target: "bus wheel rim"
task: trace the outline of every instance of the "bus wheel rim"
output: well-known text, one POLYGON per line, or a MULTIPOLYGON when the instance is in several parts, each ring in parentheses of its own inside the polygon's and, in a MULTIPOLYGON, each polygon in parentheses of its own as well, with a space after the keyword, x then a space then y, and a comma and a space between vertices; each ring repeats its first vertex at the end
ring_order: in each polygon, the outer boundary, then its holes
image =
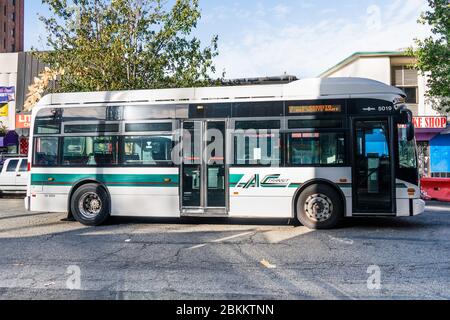
POLYGON ((322 222, 326 221, 332 217, 333 211, 333 204, 330 198, 323 194, 315 194, 308 197, 305 202, 304 210, 307 216, 312 220, 318 222, 322 222))
POLYGON ((78 207, 80 212, 83 217, 90 219, 94 218, 101 212, 102 208, 102 202, 100 198, 97 193, 92 192, 88 192, 90 193, 86 193, 80 198, 78 207))

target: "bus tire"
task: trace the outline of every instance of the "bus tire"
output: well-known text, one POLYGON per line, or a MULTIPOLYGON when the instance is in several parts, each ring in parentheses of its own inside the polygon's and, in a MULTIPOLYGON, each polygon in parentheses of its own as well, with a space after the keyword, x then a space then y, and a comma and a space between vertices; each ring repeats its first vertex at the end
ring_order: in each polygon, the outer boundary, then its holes
POLYGON ((71 200, 71 211, 75 219, 80 223, 87 226, 98 226, 104 223, 110 216, 110 203, 108 194, 102 186, 98 184, 85 184, 74 191, 71 200))
POLYGON ((300 195, 297 201, 297 217, 301 224, 310 229, 330 229, 337 226, 343 216, 343 201, 341 196, 330 186, 323 184, 315 184, 306 188, 300 195))

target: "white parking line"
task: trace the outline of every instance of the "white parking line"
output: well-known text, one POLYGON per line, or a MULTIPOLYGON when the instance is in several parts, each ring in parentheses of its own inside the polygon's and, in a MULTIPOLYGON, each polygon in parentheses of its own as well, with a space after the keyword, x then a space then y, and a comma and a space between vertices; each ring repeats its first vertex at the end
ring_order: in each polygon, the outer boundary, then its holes
POLYGON ((218 243, 230 240, 248 235, 255 233, 253 232, 245 232, 247 233, 243 233, 232 236, 227 237, 215 240, 202 244, 191 247, 188 249, 191 250, 201 248, 211 243, 218 243))
POLYGON ((276 244, 293 239, 297 237, 311 233, 314 230, 311 230, 305 227, 297 227, 295 228, 278 230, 274 230, 266 232, 263 233, 264 238, 270 243, 272 244, 276 244))

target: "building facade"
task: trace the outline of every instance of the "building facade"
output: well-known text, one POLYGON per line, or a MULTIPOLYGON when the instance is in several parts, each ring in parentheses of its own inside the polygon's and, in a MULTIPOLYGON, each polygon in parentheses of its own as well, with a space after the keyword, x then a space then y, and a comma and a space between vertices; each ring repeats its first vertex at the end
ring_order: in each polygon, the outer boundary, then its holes
POLYGON ((0 54, 0 126, 6 127, 6 130, 0 130, 0 154, 27 154, 27 148, 31 115, 24 112, 24 105, 28 92, 28 88, 33 82, 35 77, 44 70, 44 65, 41 63, 30 53, 20 52, 22 53, 4 53, 0 54))
POLYGON ((360 77, 372 79, 401 88, 407 95, 406 103, 413 112, 416 129, 416 139, 418 143, 420 172, 422 177, 429 178, 450 178, 450 128, 448 124, 448 115, 442 115, 435 111, 426 97, 427 85, 427 78, 410 67, 414 62, 414 58, 406 55, 401 51, 394 52, 357 52, 321 74, 320 77, 326 78, 331 77, 360 77))
POLYGON ((0 53, 5 53, 22 52, 24 49, 24 0, 0 0, 0 53))

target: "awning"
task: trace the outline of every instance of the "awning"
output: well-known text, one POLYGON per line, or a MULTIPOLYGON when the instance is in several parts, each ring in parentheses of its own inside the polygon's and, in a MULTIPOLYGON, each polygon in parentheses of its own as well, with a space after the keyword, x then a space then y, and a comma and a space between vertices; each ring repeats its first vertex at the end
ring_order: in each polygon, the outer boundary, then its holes
POLYGON ((431 140, 438 135, 442 133, 446 130, 450 130, 450 128, 445 129, 441 129, 421 128, 416 128, 415 131, 415 136, 417 141, 429 141, 431 140))
POLYGON ((449 126, 440 133, 442 134, 450 134, 450 126, 449 126))

